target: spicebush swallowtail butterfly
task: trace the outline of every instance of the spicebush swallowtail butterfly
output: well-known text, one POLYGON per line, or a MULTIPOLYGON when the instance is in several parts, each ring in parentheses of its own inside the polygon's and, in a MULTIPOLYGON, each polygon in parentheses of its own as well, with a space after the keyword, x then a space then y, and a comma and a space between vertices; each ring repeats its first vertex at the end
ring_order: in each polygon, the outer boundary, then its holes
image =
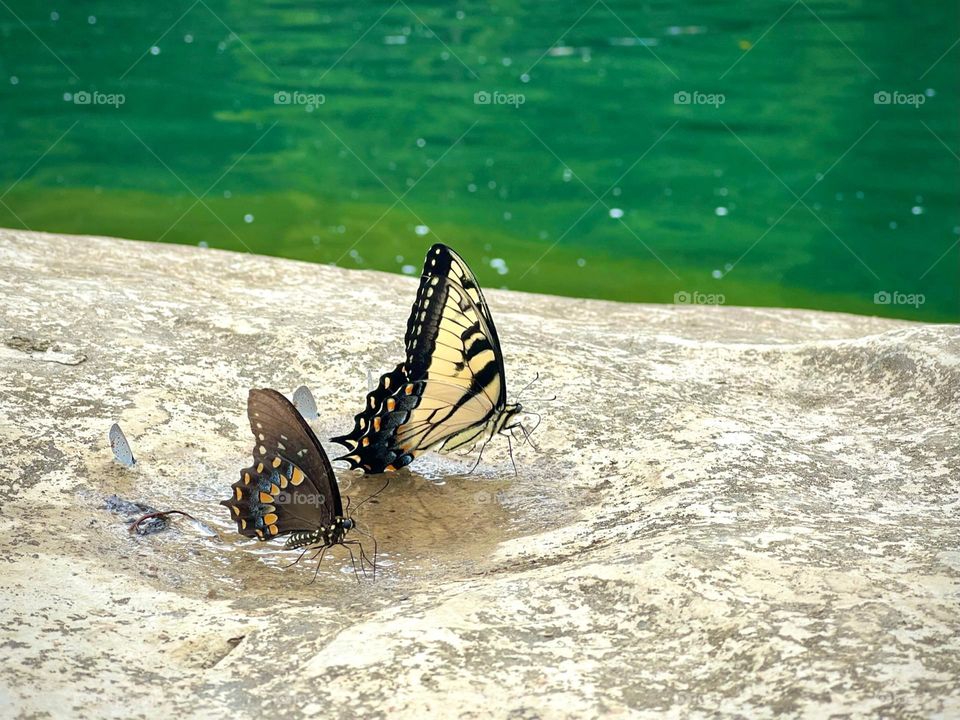
POLYGON ((519 404, 507 404, 504 365, 496 328, 474 274, 459 255, 443 244, 435 244, 427 253, 416 299, 405 333, 406 360, 381 377, 377 387, 367 394, 365 410, 355 416, 355 425, 351 433, 331 439, 350 451, 337 459, 370 473, 390 472, 407 465, 426 450, 467 451, 499 432, 521 426, 516 416, 522 411, 519 404))
MULTIPOLYGON (((253 452, 254 464, 240 471, 240 479, 232 485, 233 496, 219 503, 229 509, 241 535, 265 540, 288 534, 284 549, 315 548, 323 551, 335 545, 360 545, 357 541, 345 540, 346 533, 357 526, 352 519, 344 516, 338 485, 328 458, 316 436, 294 405, 280 393, 271 389, 251 389, 248 398, 248 417, 255 440, 253 452)), ((361 563, 365 557, 361 549, 361 563)))

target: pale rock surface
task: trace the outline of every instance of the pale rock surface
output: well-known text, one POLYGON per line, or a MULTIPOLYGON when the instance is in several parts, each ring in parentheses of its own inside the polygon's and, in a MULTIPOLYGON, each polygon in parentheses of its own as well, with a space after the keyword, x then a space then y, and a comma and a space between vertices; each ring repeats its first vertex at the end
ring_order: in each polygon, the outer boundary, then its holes
MULTIPOLYGON (((320 438, 345 430, 362 404, 368 369, 376 375, 401 359, 403 331, 415 280, 256 256, 127 241, 0 230, 0 667, 0 714, 4 717, 273 717, 705 717, 957 717, 960 712, 960 331, 956 328, 798 310, 645 306, 489 291, 488 298, 502 338, 512 393, 540 372, 525 404, 543 414, 535 449, 515 446, 516 477, 502 437, 493 441, 474 475, 468 461, 428 455, 397 475, 378 501, 360 508, 356 517, 380 542, 378 579, 357 582, 344 552, 329 555, 312 585, 313 562, 283 569, 296 555, 239 537, 219 500, 252 451, 244 410, 247 388, 311 386, 318 400, 320 438), (158 507, 187 509, 203 524, 176 518, 164 533, 137 536, 103 504, 112 494, 158 507), (130 470, 113 461, 106 434, 114 420, 124 426, 139 462, 130 470)), ((382 480, 339 471, 343 491, 357 502, 379 488, 382 480)))

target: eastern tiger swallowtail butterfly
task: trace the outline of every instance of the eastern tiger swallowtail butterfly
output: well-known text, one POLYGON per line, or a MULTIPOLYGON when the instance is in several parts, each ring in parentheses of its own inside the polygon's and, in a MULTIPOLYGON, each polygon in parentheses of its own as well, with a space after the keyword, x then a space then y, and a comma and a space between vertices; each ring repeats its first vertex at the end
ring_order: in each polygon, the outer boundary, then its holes
MULTIPOLYGON (((280 393, 271 389, 251 389, 248 398, 248 417, 255 440, 253 454, 255 464, 240 471, 240 480, 232 485, 233 497, 220 503, 229 509, 241 535, 266 540, 288 534, 284 549, 319 547, 322 552, 335 545, 359 545, 358 541, 344 540, 346 533, 355 527, 354 521, 344 515, 336 479, 327 456, 312 430, 293 404, 280 393)), ((361 563, 365 557, 361 547, 361 563)))
POLYGON ((356 415, 352 432, 332 439, 350 451, 338 459, 372 474, 403 468, 426 450, 467 451, 499 432, 519 426, 520 404, 507 404, 504 365, 496 328, 474 274, 460 256, 443 244, 435 244, 427 253, 417 295, 405 333, 406 360, 381 377, 378 386, 367 394, 365 410, 356 415))
POLYGON ((303 417, 308 420, 316 420, 319 416, 315 399, 312 393, 307 386, 303 385, 295 390, 292 397, 293 404, 303 417))
POLYGON ((122 464, 128 467, 132 467, 136 462, 135 458, 125 435, 118 424, 114 422, 109 431, 109 440, 115 459, 122 464))

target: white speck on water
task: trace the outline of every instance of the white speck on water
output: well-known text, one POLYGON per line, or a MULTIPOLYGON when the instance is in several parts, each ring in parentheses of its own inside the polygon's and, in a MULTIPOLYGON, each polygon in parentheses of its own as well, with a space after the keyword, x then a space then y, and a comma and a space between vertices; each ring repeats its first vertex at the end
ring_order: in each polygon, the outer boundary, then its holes
POLYGON ((923 207, 918 205, 911 208, 911 211, 914 216, 923 214, 924 210, 924 208, 923 207))
POLYGON ((541 230, 538 234, 538 236, 541 240, 545 240, 549 237, 549 233, 545 230, 541 230))
POLYGON ((193 42, 194 38, 195 37, 191 34, 186 34, 183 39, 185 43, 189 44, 193 42))
POLYGON ((844 197, 843 193, 838 192, 837 194, 836 192, 835 199, 838 201, 843 201, 844 197))
POLYGON ((823 178, 824 177, 822 173, 816 173, 815 177, 815 181, 818 182, 820 182, 823 178))
POLYGON ((152 46, 150 49, 150 53, 155 56, 160 54, 160 48, 157 46, 152 46))
POLYGON ((244 222, 248 224, 252 223, 254 220, 254 215, 249 213, 244 215, 244 222))
POLYGON ((416 141, 416 145, 420 148, 426 147, 425 146, 427 141, 423 138, 418 138, 416 141))
POLYGON ((68 92, 64 92, 63 97, 64 101, 69 102, 72 100, 72 93, 68 92))
POLYGON ((822 208, 821 204, 819 202, 815 202, 813 205, 813 209, 817 211, 821 210, 822 208))
POLYGON ((199 241, 198 243, 198 247, 203 248, 208 248, 209 246, 208 242, 206 241, 199 241))
POLYGON ((722 168, 718 168, 714 170, 714 176, 717 177, 722 177, 723 175, 723 170, 722 168))
POLYGON ((489 253, 492 249, 492 244, 488 243, 484 243, 484 251, 489 253))
POLYGON ((492 190, 496 188, 497 184, 496 185, 496 181, 492 180, 487 183, 488 188, 492 190))
POLYGON ((406 35, 389 35, 384 37, 384 43, 388 45, 405 45, 408 39, 406 35))
POLYGON ((503 214, 503 219, 508 221, 512 219, 512 213, 506 210, 503 214))
POLYGON ((471 183, 467 185, 467 191, 471 193, 476 192, 477 188, 477 186, 473 183, 471 183))
POLYGON ((610 208, 608 212, 609 216, 614 219, 621 219, 624 215, 624 211, 620 208, 610 208))
POLYGON ((317 235, 313 235, 315 236, 312 236, 312 241, 315 246, 319 246, 321 242, 321 237, 317 235))
POLYGON ((88 16, 87 20, 89 25, 95 25, 97 21, 97 20, 96 16, 90 15, 92 16, 88 16))
POLYGON ((895 221, 890 221, 889 226, 890 229, 895 230, 897 227, 897 222, 895 221))
POLYGON ((490 266, 498 272, 498 274, 503 275, 507 274, 509 272, 508 268, 504 259, 500 258, 494 258, 490 260, 490 266))
POLYGON ((355 260, 360 260, 360 256, 359 251, 355 249, 351 249, 349 252, 350 257, 354 259, 355 260))
POLYGON ((501 62, 503 66, 508 67, 512 65, 512 59, 508 57, 503 57, 505 58, 502 58, 501 62))
POLYGON ((412 265, 403 265, 401 269, 402 274, 411 275, 415 272, 416 268, 412 265))
POLYGON ((520 77, 521 82, 525 83, 529 83, 530 79, 530 78, 529 74, 525 73, 523 73, 520 77))
POLYGON ((722 188, 718 188, 716 192, 718 196, 724 197, 728 196, 729 192, 728 188, 724 187, 720 187, 722 188))
POLYGON ((729 272, 733 269, 733 265, 730 263, 725 263, 724 268, 725 272, 729 272))
POLYGON ((400 255, 395 255, 395 260, 398 264, 402 264, 404 260, 404 256, 400 255))
POLYGON ((491 167, 493 166, 495 162, 494 158, 490 157, 487 157, 484 162, 486 167, 491 167))
POLYGON ((568 182, 572 179, 573 175, 572 171, 568 168, 564 168, 562 177, 564 182, 568 182))
POLYGON ((420 225, 415 226, 414 230, 415 230, 416 235, 421 236, 426 236, 429 232, 429 226, 425 225, 420 224, 420 225))
POLYGON ((446 61, 449 60, 450 56, 449 52, 445 51, 443 51, 440 56, 442 60, 446 61))
POLYGON ((19 82, 19 78, 16 76, 11 76, 9 80, 12 86, 13 85, 17 85, 19 82))
POLYGON ((229 200, 232 196, 232 192, 226 189, 223 193, 223 197, 229 200))
POLYGON ((927 88, 924 94, 928 97, 933 97, 937 94, 936 93, 935 89, 931 88, 927 88))
POLYGON ((923 196, 919 195, 918 195, 916 196, 915 197, 915 203, 919 205, 923 203, 923 196))
POLYGON ((623 190, 619 187, 614 187, 611 192, 612 192, 613 196, 617 197, 621 196, 623 190))
POLYGON ((855 195, 857 199, 862 199, 866 196, 865 195, 863 191, 856 191, 855 195))
POLYGON ((336 227, 336 232, 340 234, 345 234, 346 230, 346 226, 341 224, 336 227))
POLYGON ((463 20, 465 17, 465 12, 462 10, 458 10, 456 13, 456 19, 459 20, 463 20))
POLYGON ((59 20, 60 16, 58 12, 54 10, 50 14, 50 19, 55 22, 59 20))
POLYGON ((715 279, 720 279, 724 276, 722 271, 718 269, 714 269, 711 273, 711 276, 715 279))
POLYGON ((578 267, 585 267, 586 263, 586 259, 581 257, 576 260, 578 267))
POLYGON ((719 217, 724 217, 728 215, 728 208, 721 206, 715 207, 715 215, 719 217))

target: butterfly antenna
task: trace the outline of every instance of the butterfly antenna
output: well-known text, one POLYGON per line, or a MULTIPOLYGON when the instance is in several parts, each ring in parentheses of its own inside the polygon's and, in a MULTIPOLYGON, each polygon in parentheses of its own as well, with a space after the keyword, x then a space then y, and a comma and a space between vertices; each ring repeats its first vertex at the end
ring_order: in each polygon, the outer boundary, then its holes
POLYGON ((364 504, 370 500, 376 497, 386 489, 390 482, 392 478, 388 476, 387 480, 381 488, 377 492, 365 499, 356 506, 355 511, 364 504))
POLYGON ((519 402, 521 398, 528 388, 529 389, 539 378, 539 374, 538 370, 533 379, 527 383, 517 396, 516 398, 516 402, 519 402))

